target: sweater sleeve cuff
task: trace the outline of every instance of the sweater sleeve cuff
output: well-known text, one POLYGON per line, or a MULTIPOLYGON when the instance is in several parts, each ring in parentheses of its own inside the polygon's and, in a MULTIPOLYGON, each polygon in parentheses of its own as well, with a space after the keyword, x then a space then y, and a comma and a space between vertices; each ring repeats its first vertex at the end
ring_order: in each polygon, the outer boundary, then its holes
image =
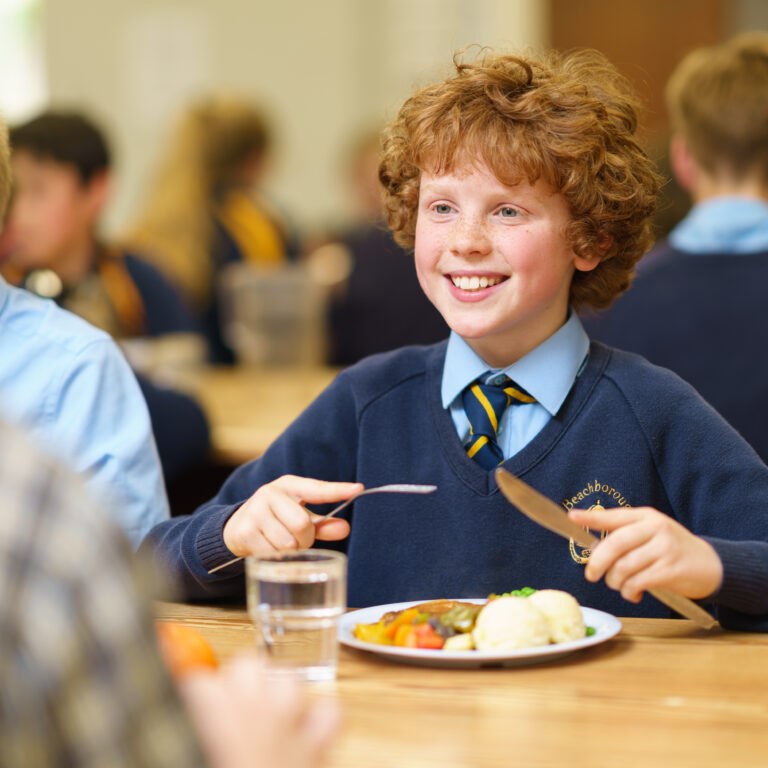
POLYGON ((768 615, 768 543, 756 541, 734 541, 705 537, 715 550, 723 563, 723 581, 718 591, 712 596, 711 601, 716 605, 746 614, 757 615, 768 615))
MULTIPOLYGON (((195 550, 201 566, 206 572, 236 557, 227 547, 223 538, 223 528, 228 520, 241 505, 223 506, 214 513, 208 515, 206 520, 197 533, 195 541, 195 550)), ((211 575, 211 578, 221 577, 228 578, 243 571, 243 562, 239 561, 231 566, 223 569, 215 574, 211 575)))

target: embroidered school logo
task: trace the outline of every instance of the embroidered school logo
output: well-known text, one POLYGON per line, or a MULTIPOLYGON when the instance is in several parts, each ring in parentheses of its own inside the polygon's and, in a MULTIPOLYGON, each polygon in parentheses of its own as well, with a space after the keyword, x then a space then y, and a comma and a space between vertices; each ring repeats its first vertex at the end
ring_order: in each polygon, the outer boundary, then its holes
MULTIPOLYGON (((568 499, 564 499, 561 504, 566 511, 575 508, 586 508, 590 511, 595 510, 603 510, 607 507, 602 503, 601 498, 606 500, 608 507, 631 506, 622 493, 611 486, 596 481, 591 482, 575 495, 568 499), (587 506, 588 501, 597 496, 595 503, 587 506)), ((569 539, 569 551, 574 562, 582 565, 587 562, 591 553, 591 549, 578 547, 573 539, 569 539)), ((604 530, 600 535, 601 540, 607 535, 604 530)))
MULTIPOLYGON (((581 548, 577 548, 574 539, 570 538, 569 541, 569 549, 572 559, 577 563, 582 564, 586 564, 591 554, 591 548, 587 547, 581 548)), ((596 510, 604 510, 605 508, 599 501, 595 504, 591 505, 588 509, 589 511, 596 510)), ((606 533, 604 530, 600 535, 601 539, 605 537, 606 533)))

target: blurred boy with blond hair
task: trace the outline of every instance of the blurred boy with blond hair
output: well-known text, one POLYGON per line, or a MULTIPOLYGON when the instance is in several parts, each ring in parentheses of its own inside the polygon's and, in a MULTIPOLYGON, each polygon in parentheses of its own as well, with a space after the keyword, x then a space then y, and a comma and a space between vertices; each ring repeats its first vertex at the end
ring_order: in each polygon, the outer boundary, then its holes
POLYGON ((668 83, 667 96, 673 131, 670 150, 672 168, 680 184, 690 193, 694 208, 646 258, 630 291, 607 312, 584 322, 594 339, 642 354, 655 363, 670 368, 687 380, 752 444, 764 461, 768 461, 768 366, 763 352, 768 348, 768 318, 764 308, 768 271, 768 33, 751 33, 714 47, 694 50, 677 67, 668 83))

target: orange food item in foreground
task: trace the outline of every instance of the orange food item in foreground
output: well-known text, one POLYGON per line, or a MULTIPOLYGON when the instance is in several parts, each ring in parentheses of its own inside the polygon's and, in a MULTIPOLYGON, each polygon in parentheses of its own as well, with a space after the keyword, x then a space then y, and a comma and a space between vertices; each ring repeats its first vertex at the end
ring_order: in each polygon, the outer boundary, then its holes
POLYGON ((173 677, 179 678, 192 671, 202 668, 216 668, 219 663, 210 645, 203 635, 195 629, 181 623, 166 621, 157 621, 155 625, 160 649, 165 663, 173 677))

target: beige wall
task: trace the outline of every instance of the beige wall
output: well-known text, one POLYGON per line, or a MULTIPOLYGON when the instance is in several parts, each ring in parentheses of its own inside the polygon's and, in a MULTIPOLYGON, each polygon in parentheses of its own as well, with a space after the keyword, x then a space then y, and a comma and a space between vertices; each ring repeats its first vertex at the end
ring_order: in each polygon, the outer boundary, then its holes
POLYGON ((513 47, 546 44, 548 0, 46 0, 44 17, 49 85, 52 104, 82 107, 94 113, 111 133, 118 160, 118 182, 106 227, 112 231, 123 226, 136 206, 171 118, 191 96, 219 87, 253 96, 271 109, 281 141, 268 186, 271 194, 304 230, 345 218, 347 198, 338 165, 353 134, 388 118, 414 85, 444 71, 455 48, 474 43, 513 47))

